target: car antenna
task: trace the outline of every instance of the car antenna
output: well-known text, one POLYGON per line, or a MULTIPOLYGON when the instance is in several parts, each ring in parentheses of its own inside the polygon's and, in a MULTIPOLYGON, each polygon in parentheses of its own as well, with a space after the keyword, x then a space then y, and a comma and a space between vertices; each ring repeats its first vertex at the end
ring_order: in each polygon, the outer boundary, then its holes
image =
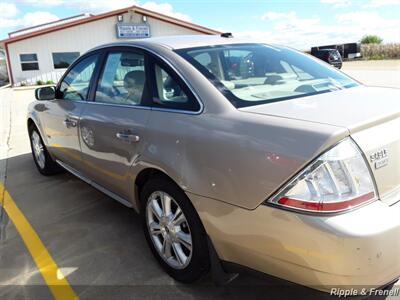
POLYGON ((226 38, 233 38, 233 36, 231 32, 224 32, 226 33, 221 33, 221 35, 219 36, 226 38))

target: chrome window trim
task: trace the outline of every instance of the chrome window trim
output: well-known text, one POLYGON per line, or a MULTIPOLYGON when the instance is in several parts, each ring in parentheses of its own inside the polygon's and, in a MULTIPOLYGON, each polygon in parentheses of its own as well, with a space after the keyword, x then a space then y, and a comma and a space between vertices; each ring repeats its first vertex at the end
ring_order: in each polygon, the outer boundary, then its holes
MULTIPOLYGON (((135 109, 149 110, 166 112, 175 113, 186 114, 193 115, 197 115, 201 114, 198 112, 183 110, 171 109, 146 106, 136 105, 129 105, 119 104, 109 103, 90 101, 85 101, 77 100, 72 102, 77 103, 79 103, 97 105, 126 108, 135 109)), ((68 101, 73 101, 71 100, 65 100, 68 101)))
POLYGON ((85 103, 97 105, 101 105, 115 107, 128 108, 139 109, 157 111, 186 114, 193 115, 198 115, 202 112, 195 111, 197 112, 191 111, 174 109, 162 108, 148 106, 136 105, 129 105, 119 104, 109 103, 90 101, 82 101, 80 102, 85 103))
MULTIPOLYGON (((168 65, 183 81, 187 86, 200 106, 199 110, 195 111, 182 110, 178 109, 161 108, 157 107, 128 105, 121 104, 105 103, 97 102, 93 100, 84 101, 85 103, 100 104, 113 106, 135 108, 142 109, 150 109, 156 111, 161 111, 166 112, 186 114, 193 115, 197 115, 201 114, 204 110, 204 105, 197 93, 195 92, 193 87, 186 79, 174 66, 171 62, 160 55, 153 50, 146 47, 140 45, 120 44, 114 44, 110 45, 106 45, 103 47, 97 47, 92 51, 99 50, 106 50, 107 48, 118 47, 137 48, 148 52, 154 55, 168 65)), ((89 50, 85 55, 91 53, 89 50)))
POLYGON ((99 102, 91 101, 87 101, 83 103, 86 103, 95 105, 99 105, 115 107, 133 108, 141 109, 150 110, 153 108, 149 106, 135 105, 119 104, 113 103, 99 102))
MULTIPOLYGON (((151 110, 156 111, 166 112, 175 113, 185 114, 192 115, 198 115, 202 113, 203 109, 201 105, 200 105, 200 109, 197 111, 192 111, 176 109, 161 108, 157 107, 151 107, 151 110)), ((198 103, 200 104, 200 102, 198 103)))

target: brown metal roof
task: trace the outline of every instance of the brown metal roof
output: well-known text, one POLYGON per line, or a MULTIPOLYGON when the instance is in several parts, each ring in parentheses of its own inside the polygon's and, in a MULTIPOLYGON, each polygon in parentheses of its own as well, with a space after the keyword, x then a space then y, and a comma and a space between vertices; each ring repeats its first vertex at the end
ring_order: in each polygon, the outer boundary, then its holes
POLYGON ((21 32, 34 29, 53 24, 59 23, 63 21, 67 21, 73 19, 81 17, 86 17, 93 16, 93 14, 87 14, 83 13, 83 14, 76 15, 64 18, 49 22, 40 24, 33 26, 22 28, 12 32, 9 32, 8 35, 10 37, 15 34, 21 32))

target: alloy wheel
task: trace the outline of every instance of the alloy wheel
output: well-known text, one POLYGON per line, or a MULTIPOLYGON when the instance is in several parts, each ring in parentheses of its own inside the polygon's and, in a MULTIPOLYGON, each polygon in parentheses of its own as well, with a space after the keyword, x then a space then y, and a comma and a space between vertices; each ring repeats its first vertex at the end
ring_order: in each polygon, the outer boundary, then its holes
POLYGON ((146 209, 146 218, 147 228, 154 246, 164 261, 171 267, 175 269, 184 269, 190 262, 193 251, 192 237, 187 219, 177 202, 167 193, 160 191, 155 191, 148 198, 146 209))
POLYGON ((44 146, 39 135, 36 130, 33 130, 31 136, 32 148, 34 155, 35 159, 37 163, 41 169, 44 169, 46 161, 44 149, 44 146))

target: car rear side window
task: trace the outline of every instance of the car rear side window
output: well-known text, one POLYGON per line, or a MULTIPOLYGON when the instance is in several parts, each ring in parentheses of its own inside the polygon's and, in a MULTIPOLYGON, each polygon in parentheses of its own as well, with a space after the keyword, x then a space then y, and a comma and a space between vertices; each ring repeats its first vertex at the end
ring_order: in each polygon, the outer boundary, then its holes
POLYGON ((87 57, 83 59, 74 66, 67 74, 64 78, 60 85, 58 93, 57 98, 62 99, 76 101, 84 101, 86 100, 89 89, 90 82, 93 75, 96 64, 98 59, 98 55, 96 54, 87 57))
POLYGON ((155 78, 153 92, 154 90, 153 105, 155 107, 169 109, 189 111, 195 111, 195 112, 200 110, 200 103, 196 100, 187 87, 179 78, 176 74, 164 67, 156 63, 154 66, 154 72, 155 78))
POLYGON ((143 103, 142 99, 147 98, 145 60, 145 56, 142 54, 129 51, 122 51, 109 53, 101 76, 96 91, 95 100, 96 102, 126 105, 142 105, 143 103))

